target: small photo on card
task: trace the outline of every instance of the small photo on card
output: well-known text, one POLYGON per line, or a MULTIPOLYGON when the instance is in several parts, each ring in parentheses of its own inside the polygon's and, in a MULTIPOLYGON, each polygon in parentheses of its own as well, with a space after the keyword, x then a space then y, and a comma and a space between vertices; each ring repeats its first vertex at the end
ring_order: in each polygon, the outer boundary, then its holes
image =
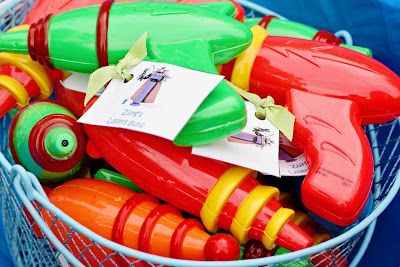
POLYGON ((132 106, 136 106, 156 103, 156 99, 161 90, 161 89, 166 86, 162 86, 167 82, 167 80, 173 78, 168 75, 169 70, 167 67, 163 66, 156 68, 154 64, 150 67, 146 67, 143 71, 137 78, 137 81, 144 82, 139 88, 134 91, 130 97, 123 100, 122 104, 128 104, 132 106))
POLYGON ((219 160, 276 176, 280 176, 279 165, 279 131, 275 126, 270 123, 268 119, 264 120, 260 120, 255 117, 255 108, 253 104, 246 101, 247 117, 247 124, 242 131, 226 138, 207 145, 194 147, 192 149, 192 154, 219 160))

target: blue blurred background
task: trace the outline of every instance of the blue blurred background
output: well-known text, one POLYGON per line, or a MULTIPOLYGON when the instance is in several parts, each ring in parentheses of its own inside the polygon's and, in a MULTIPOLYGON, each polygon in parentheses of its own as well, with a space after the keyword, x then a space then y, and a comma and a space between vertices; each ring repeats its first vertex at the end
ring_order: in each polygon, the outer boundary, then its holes
POLYGON ((400 0, 330 0, 325 1, 317 0, 254 0, 252 1, 268 8, 289 19, 313 26, 318 29, 328 30, 332 32, 336 32, 344 29, 350 32, 356 45, 365 46, 371 48, 374 54, 374 57, 384 63, 400 75, 400 0))

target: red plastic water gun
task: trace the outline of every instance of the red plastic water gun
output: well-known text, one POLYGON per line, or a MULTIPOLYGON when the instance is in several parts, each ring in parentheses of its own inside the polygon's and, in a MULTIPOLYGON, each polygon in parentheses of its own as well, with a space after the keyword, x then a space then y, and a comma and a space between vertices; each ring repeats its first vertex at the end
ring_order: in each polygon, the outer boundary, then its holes
POLYGON ((347 226, 354 222, 360 214, 367 200, 371 188, 373 175, 373 159, 368 139, 360 126, 372 123, 384 123, 400 116, 400 79, 396 74, 379 62, 362 54, 338 46, 312 41, 283 37, 268 36, 267 32, 261 26, 254 26, 252 30, 254 38, 250 47, 233 61, 222 67, 222 73, 239 87, 258 94, 262 97, 272 96, 277 104, 284 105, 296 116, 293 145, 305 151, 310 170, 302 185, 302 200, 306 207, 323 218, 340 226, 347 226))
MULTIPOLYGON (((184 219, 178 210, 172 206, 165 204, 161 204, 153 197, 144 193, 136 193, 122 186, 108 182, 87 178, 82 178, 69 181, 52 190, 48 196, 50 201, 56 206, 81 224, 103 237, 131 248, 158 255, 180 259, 199 260, 239 260, 240 250, 238 242, 231 236, 227 234, 218 234, 211 236, 205 232, 202 225, 196 219, 184 219)), ((92 253, 88 251, 75 232, 66 242, 76 255, 84 254, 95 262, 102 262, 107 254, 96 246, 91 246, 92 253)), ((60 232, 52 228, 57 237, 63 241, 71 230, 65 225, 61 226, 61 221, 56 226, 65 231, 60 232)), ((52 224, 54 219, 46 215, 45 218, 48 224, 52 224)), ((79 235, 81 239, 88 241, 86 237, 79 235)), ((114 260, 124 262, 123 257, 114 260)), ((110 249, 103 248, 107 253, 110 249)))
MULTIPOLYGON (((263 241, 266 247, 273 248, 276 244, 292 250, 298 250, 312 245, 312 239, 290 220, 294 214, 293 210, 282 208, 276 199, 280 192, 274 187, 260 185, 255 178, 255 172, 247 169, 236 167, 226 163, 193 155, 190 148, 178 147, 169 141, 158 137, 122 129, 89 125, 83 125, 90 140, 86 150, 90 156, 97 158, 102 157, 122 174, 132 180, 139 188, 191 214, 201 217, 203 223, 208 231, 212 232, 220 228, 229 230, 242 244, 251 238, 263 241)), ((95 99, 88 104, 89 108, 95 99)))

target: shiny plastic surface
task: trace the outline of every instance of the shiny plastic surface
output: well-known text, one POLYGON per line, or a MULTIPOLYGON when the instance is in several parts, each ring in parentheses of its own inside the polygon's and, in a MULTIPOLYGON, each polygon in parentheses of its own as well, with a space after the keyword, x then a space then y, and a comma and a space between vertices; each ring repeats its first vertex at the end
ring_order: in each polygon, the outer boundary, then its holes
MULTIPOLYGON (((312 237, 314 241, 314 245, 316 245, 331 239, 331 235, 325 232, 321 232, 317 230, 318 225, 309 215, 301 211, 296 211, 294 219, 295 224, 302 228, 306 232, 312 237)), ((340 251, 338 248, 333 251, 334 256, 330 252, 326 252, 319 255, 314 256, 311 260, 312 266, 309 261, 304 259, 302 262, 304 267, 311 267, 314 265, 322 267, 327 267, 332 265, 334 261, 341 262, 338 266, 342 267, 346 267, 348 264, 347 259, 341 255, 340 251)), ((283 254, 290 253, 290 251, 286 249, 281 247, 275 251, 274 255, 279 255, 283 254)), ((288 201, 284 204, 291 206, 294 204, 289 202, 293 199, 287 198, 288 201)))
MULTIPOLYGON (((113 183, 91 179, 75 179, 55 188, 49 195, 49 200, 55 205, 83 225, 104 237, 132 248, 162 256, 196 260, 234 260, 239 258, 239 246, 236 240, 226 234, 220 234, 212 237, 204 231, 200 223, 193 219, 185 220, 177 209, 169 205, 162 205, 154 198, 147 194, 139 194, 113 183)), ((98 254, 100 259, 102 254, 98 254)))
MULTIPOLYGON (((209 231, 214 231, 218 228, 229 230, 237 237, 243 234, 251 238, 260 240, 265 236, 264 232, 272 217, 282 206, 273 198, 262 201, 253 200, 246 215, 250 220, 250 229, 238 223, 242 218, 238 211, 244 204, 246 198, 250 195, 254 196, 262 188, 253 176, 255 174, 249 170, 233 166, 223 162, 192 155, 190 148, 177 147, 171 142, 161 138, 127 130, 87 125, 83 125, 91 143, 89 154, 100 155, 122 174, 129 178, 143 190, 183 210, 196 216, 201 216, 203 222, 209 231), (255 209, 259 205, 259 210, 255 209)), ((276 237, 276 244, 295 250, 309 246, 312 242, 311 238, 295 225, 291 220, 278 225, 281 230, 276 237)))
MULTIPOLYGON (((294 222, 312 237, 315 245, 322 243, 329 240, 332 236, 328 233, 319 231, 317 223, 307 214, 301 211, 296 210, 296 213, 294 217, 294 222)), ((331 252, 326 252, 319 255, 314 256, 311 261, 314 265, 322 267, 327 267, 332 265, 333 261, 337 261, 341 263, 338 266, 344 267, 348 265, 347 259, 342 256, 339 249, 335 249, 332 256, 331 252)), ((280 198, 281 203, 286 207, 290 207, 294 206, 293 199, 291 195, 287 193, 284 193, 282 199, 280 198)), ((290 253, 290 251, 281 247, 277 249, 274 253, 274 255, 279 255, 283 254, 290 253)), ((304 267, 312 267, 308 260, 303 260, 302 262, 304 267)))
POLYGON ((272 36, 283 36, 299 38, 306 39, 312 39, 318 30, 310 26, 306 25, 296 22, 288 20, 284 20, 274 16, 266 16, 262 18, 257 18, 247 19, 245 23, 251 27, 257 25, 259 25, 267 29, 268 33, 272 36), (259 24, 263 21, 266 21, 261 25, 259 24), (268 20, 265 19, 268 18, 268 20))
POLYGON ((64 106, 70 110, 75 116, 80 117, 82 116, 84 108, 84 102, 85 94, 66 88, 63 85, 60 81, 57 81, 54 86, 54 90, 57 101, 59 101, 64 106))
POLYGON ((335 44, 364 54, 372 57, 372 51, 368 48, 359 46, 343 44, 341 39, 337 37, 331 33, 327 31, 322 30, 318 31, 318 30, 310 26, 300 23, 294 21, 286 20, 271 16, 267 16, 263 18, 255 18, 246 20, 246 25, 251 27, 258 24, 266 29, 271 36, 281 36, 299 38, 303 39, 314 40, 326 43, 335 44))
MULTIPOLYGON (((304 212, 299 210, 295 210, 296 213, 293 219, 295 224, 299 226, 300 227, 312 237, 315 245, 326 241, 332 238, 330 233, 318 231, 317 227, 318 227, 317 223, 313 220, 311 216, 304 212)), ((291 208, 294 207, 293 198, 289 193, 285 192, 283 192, 279 198, 281 205, 287 208, 291 208)))
POLYGON ((41 101, 36 101, 27 106, 17 113, 12 122, 9 135, 10 146, 10 150, 15 162, 22 165, 27 169, 38 177, 43 182, 49 183, 62 181, 70 177, 78 171, 83 162, 86 141, 82 127, 76 121, 74 115, 64 108, 54 103, 41 101))
POLYGON ((130 180, 124 176, 118 173, 105 169, 100 169, 95 173, 94 178, 96 179, 114 183, 120 185, 133 191, 139 193, 143 192, 139 187, 130 180))
MULTIPOLYGON (((56 14, 78 8, 102 4, 105 0, 78 0, 80 1, 60 0, 54 1, 48 0, 36 0, 33 5, 24 22, 34 22, 41 18, 46 14, 56 14)), ((153 0, 149 0, 146 2, 176 2, 184 4, 201 4, 209 2, 223 2, 230 1, 235 4, 235 18, 238 20, 244 20, 244 9, 238 4, 233 0, 161 0, 157 1, 153 0)), ((141 0, 114 0, 118 3, 129 2, 137 2, 141 0)))
MULTIPOLYGON (((116 64, 126 53, 132 45, 132 41, 138 38, 143 32, 148 31, 148 60, 166 62, 206 72, 217 73, 215 65, 227 62, 247 47, 251 40, 251 33, 243 24, 223 14, 233 15, 235 10, 233 4, 229 2, 206 3, 207 8, 196 6, 173 3, 147 2, 138 3, 116 3, 111 7, 108 28, 108 59, 111 64, 116 64), (202 21, 207 21, 208 27, 200 27, 202 21), (135 20, 135 27, 125 27, 135 20), (208 28, 213 28, 213 35, 209 32, 208 28)), ((42 39, 48 20, 40 20, 30 33, 29 45, 40 60, 45 61, 48 52, 52 64, 56 67, 65 70, 87 72, 92 72, 98 68, 96 41, 96 26, 99 7, 95 6, 75 10, 52 17, 49 22, 48 39, 42 39), (47 44, 49 51, 45 50, 47 44)), ((221 82, 204 101, 176 138, 174 143, 184 146, 205 144, 230 135, 241 130, 246 124, 246 113, 243 101, 225 82, 221 82)), ((8 35, 4 34, 0 36, 0 51, 15 46, 11 51, 28 53, 26 44, 28 37, 28 32, 17 35, 8 35)))
POLYGON ((272 96, 277 104, 286 105, 296 118, 293 144, 305 151, 310 170, 302 186, 302 199, 307 208, 325 219, 341 226, 347 226, 354 222, 361 212, 370 192, 373 175, 373 164, 371 151, 367 138, 360 125, 375 123, 384 123, 400 116, 400 80, 398 76, 378 61, 356 52, 333 45, 285 37, 267 36, 254 62, 249 80, 250 91, 258 94, 262 97, 272 96))
MULTIPOLYGON (((204 71, 215 72, 212 63, 218 64, 226 62, 242 51, 248 44, 251 38, 250 32, 238 22, 222 15, 233 16, 235 11, 234 4, 227 2, 206 3, 206 8, 200 8, 200 4, 196 6, 173 3, 151 2, 138 2, 136 3, 116 3, 111 7, 108 26, 108 56, 110 64, 116 64, 126 53, 132 45, 132 40, 137 40, 146 30, 149 34, 148 38, 149 60, 158 61, 162 60, 168 63, 177 64, 204 71), (199 26, 199 19, 206 20, 211 28, 218 34, 210 35, 207 29, 199 26), (130 24, 132 20, 136 20, 135 27, 123 27, 130 24), (193 50, 195 46, 199 51, 193 50), (171 32, 172 29, 179 32, 171 32)), ((64 70, 91 73, 99 67, 96 52, 96 29, 99 6, 94 6, 74 10, 52 17, 49 28, 49 40, 50 60, 54 66, 64 70)))
POLYGON ((315 214, 316 213, 309 212, 309 215, 318 223, 328 230, 335 236, 336 236, 348 231, 353 228, 359 223, 367 217, 369 216, 373 209, 373 198, 372 193, 371 193, 368 198, 366 205, 365 205, 363 210, 360 215, 357 219, 353 224, 349 226, 343 227, 338 226, 328 221, 323 219, 315 214))

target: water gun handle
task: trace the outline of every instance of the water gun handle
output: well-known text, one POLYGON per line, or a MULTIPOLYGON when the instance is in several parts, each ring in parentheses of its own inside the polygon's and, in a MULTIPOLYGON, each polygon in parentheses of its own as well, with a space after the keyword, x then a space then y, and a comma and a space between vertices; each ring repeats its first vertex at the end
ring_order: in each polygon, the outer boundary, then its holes
POLYGON ((373 161, 368 140, 360 125, 361 119, 358 107, 353 101, 322 96, 293 89, 289 91, 288 108, 296 117, 295 130, 293 144, 305 151, 307 162, 311 163, 310 170, 302 185, 302 197, 304 205, 309 209, 326 219, 340 226, 347 226, 354 222, 361 212, 367 199, 372 185, 373 169, 373 161))

